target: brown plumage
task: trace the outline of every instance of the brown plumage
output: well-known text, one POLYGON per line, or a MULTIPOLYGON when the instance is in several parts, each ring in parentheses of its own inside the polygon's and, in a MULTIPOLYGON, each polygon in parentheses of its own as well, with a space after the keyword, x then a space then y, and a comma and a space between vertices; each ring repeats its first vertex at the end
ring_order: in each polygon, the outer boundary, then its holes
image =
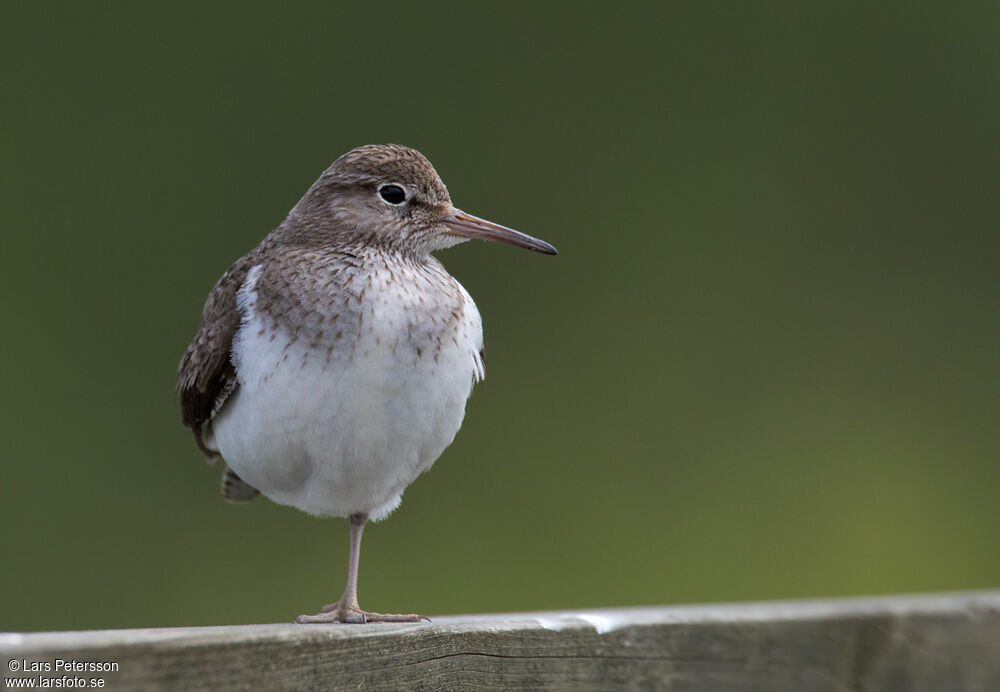
POLYGON ((193 432, 197 446, 210 462, 219 456, 218 451, 205 447, 203 440, 203 429, 237 385, 235 371, 230 356, 232 341, 240 325, 240 316, 236 306, 236 295, 256 257, 256 250, 236 261, 223 275, 209 294, 204 307, 199 329, 180 362, 178 370, 177 393, 181 409, 183 424, 193 432))

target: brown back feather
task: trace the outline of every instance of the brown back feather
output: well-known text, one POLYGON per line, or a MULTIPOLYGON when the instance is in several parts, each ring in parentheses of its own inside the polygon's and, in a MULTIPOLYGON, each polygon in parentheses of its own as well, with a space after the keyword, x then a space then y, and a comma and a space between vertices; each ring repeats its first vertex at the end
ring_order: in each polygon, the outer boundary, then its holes
POLYGON ((249 270, 255 263, 258 252, 254 251, 237 260, 221 277, 206 300, 199 329, 179 364, 176 391, 180 404, 183 424, 191 430, 200 449, 211 459, 219 453, 204 446, 202 435, 205 426, 235 388, 235 371, 230 358, 232 341, 240 325, 240 314, 237 306, 236 295, 249 270))

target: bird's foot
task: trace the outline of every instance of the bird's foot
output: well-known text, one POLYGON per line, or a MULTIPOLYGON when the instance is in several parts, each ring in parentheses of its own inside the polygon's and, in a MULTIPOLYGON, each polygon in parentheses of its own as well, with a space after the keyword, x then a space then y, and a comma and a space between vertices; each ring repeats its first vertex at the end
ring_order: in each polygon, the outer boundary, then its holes
POLYGON ((381 622, 386 623, 413 623, 425 621, 430 622, 428 617, 417 614, 387 614, 363 611, 356 605, 343 605, 339 602, 324 606, 319 614, 311 615, 300 615, 295 622, 301 624, 341 623, 348 624, 360 624, 381 622))

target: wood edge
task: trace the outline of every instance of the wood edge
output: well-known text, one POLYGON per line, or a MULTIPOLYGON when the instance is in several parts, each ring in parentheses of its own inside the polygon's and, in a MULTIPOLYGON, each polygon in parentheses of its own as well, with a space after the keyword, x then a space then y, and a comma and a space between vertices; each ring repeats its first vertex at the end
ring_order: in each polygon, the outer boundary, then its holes
POLYGON ((1000 616, 1000 592, 995 590, 888 596, 667 606, 585 609, 434 617, 430 623, 409 624, 337 625, 298 625, 289 623, 245 625, 38 632, 0 632, 0 654, 15 656, 164 644, 191 646, 269 641, 292 644, 305 641, 395 637, 427 631, 454 636, 477 632, 536 630, 568 631, 590 629, 602 634, 627 627, 676 626, 710 624, 812 621, 851 618, 894 617, 900 618, 939 615, 1000 616))

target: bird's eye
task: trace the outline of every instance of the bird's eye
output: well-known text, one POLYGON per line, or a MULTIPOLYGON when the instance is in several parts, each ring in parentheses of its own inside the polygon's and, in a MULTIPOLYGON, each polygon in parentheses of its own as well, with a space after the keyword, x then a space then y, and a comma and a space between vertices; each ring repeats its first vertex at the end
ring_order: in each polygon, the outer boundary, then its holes
POLYGON ((397 205, 402 204, 406 198, 405 192, 401 186, 394 184, 387 184, 379 188, 379 194, 383 200, 390 204, 397 205))

